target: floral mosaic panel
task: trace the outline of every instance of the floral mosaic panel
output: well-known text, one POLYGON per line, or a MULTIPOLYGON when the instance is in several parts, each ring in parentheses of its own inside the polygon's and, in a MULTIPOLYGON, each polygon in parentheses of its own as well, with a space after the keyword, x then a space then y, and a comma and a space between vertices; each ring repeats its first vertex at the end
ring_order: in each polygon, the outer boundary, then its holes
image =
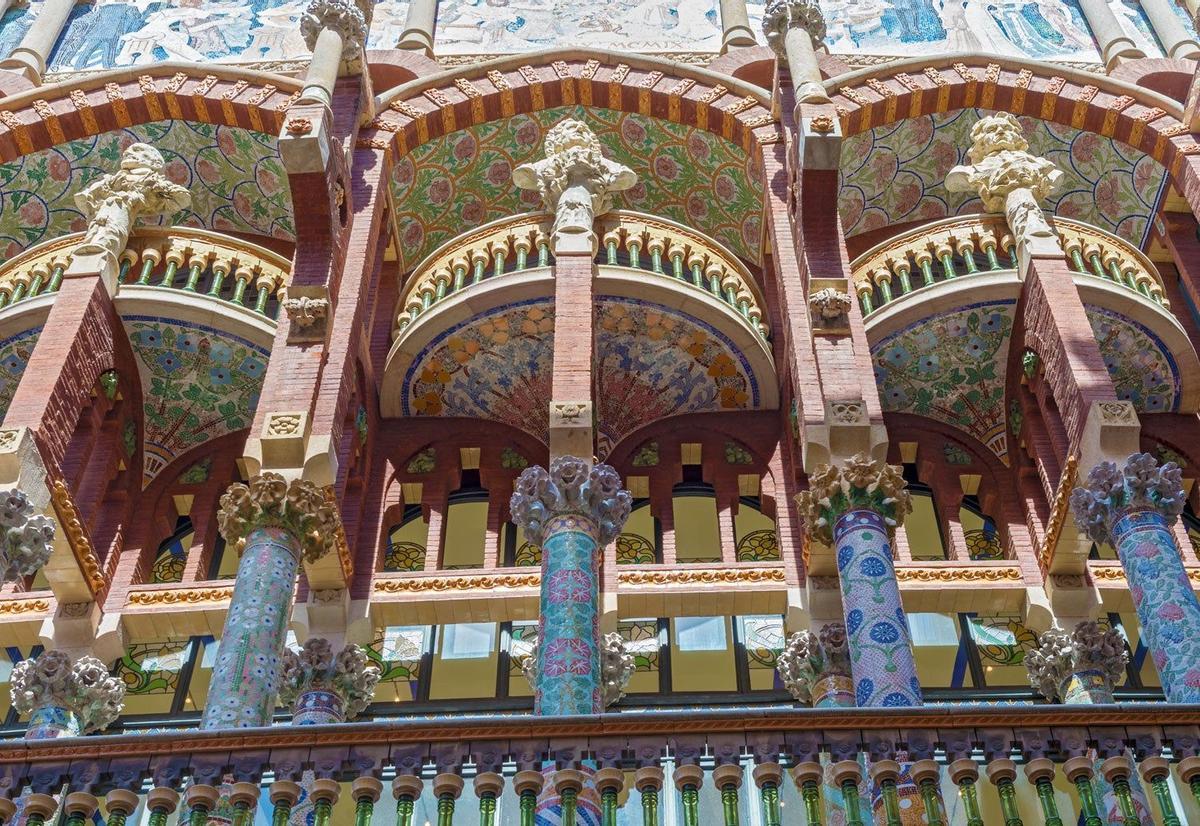
POLYGON ((1000 301, 960 307, 920 321, 875 343, 871 348, 876 377, 884 410, 922 415, 956 427, 973 436, 1007 463, 1004 405, 1008 348, 1013 321, 1013 301, 1000 301))
MULTIPOLYGON (((69 71, 149 64, 168 60, 198 62, 255 62, 306 58, 310 55, 300 31, 299 20, 308 0, 192 0, 176 3, 159 0, 99 0, 76 6, 50 56, 51 71, 69 71)), ((405 0, 379 0, 374 7, 368 46, 372 48, 392 48, 403 30, 409 2, 405 0)), ((0 42, 9 43, 9 29, 28 28, 21 18, 6 19, 0 31, 0 42)))
MULTIPOLYGON (((602 455, 628 433, 654 420, 685 413, 758 408, 761 392, 747 360, 724 335, 693 316, 654 303, 609 296, 597 296, 597 349, 598 415, 602 455)), ((554 324, 553 302, 540 299, 496 308, 444 331, 420 352, 406 371, 401 398, 402 415, 461 416, 491 419, 515 426, 542 440, 547 440, 554 324)))
POLYGON ((1139 412, 1171 412, 1178 409, 1180 395, 1180 378, 1177 364, 1164 343, 1145 326, 1119 313, 1089 305, 1086 310, 1092 329, 1119 398, 1132 402, 1139 412))
POLYGON ((481 125, 437 138, 397 161, 392 179, 400 238, 401 269, 411 268, 440 244, 476 225, 541 207, 536 193, 513 186, 512 170, 519 165, 542 157, 545 132, 567 117, 585 120, 596 134, 608 156, 634 169, 639 179, 635 187, 615 196, 615 206, 655 214, 692 226, 718 240, 746 259, 757 260, 761 230, 761 185, 747 155, 738 147, 706 131, 636 114, 576 106, 555 108, 481 125))
POLYGON ((11 403, 42 329, 38 327, 31 330, 24 331, 0 342, 0 419, 2 419, 11 403))
MULTIPOLYGON (((946 174, 957 164, 966 163, 972 127, 986 112, 972 109, 901 121, 849 138, 843 146, 840 212, 848 236, 897 223, 932 220, 982 210, 978 197, 962 192, 949 192, 944 185, 946 174)), ((1065 172, 1063 185, 1046 203, 1055 214, 1091 223, 1141 246, 1148 236, 1151 215, 1165 181, 1165 170, 1150 158, 1122 144, 1092 133, 1029 118, 1020 118, 1034 154, 1049 158, 1065 172)))
POLYGON ((212 328, 168 319, 126 315, 124 321, 133 351, 138 360, 144 400, 143 483, 148 484, 177 456, 209 440, 249 427, 253 418, 268 360, 268 351, 252 342, 212 328))
POLYGON ((605 48, 640 52, 719 51, 722 32, 718 0, 605 0, 584 4, 565 4, 551 0, 528 0, 519 4, 501 3, 490 0, 440 0, 434 49, 440 54, 496 54, 568 46, 605 48))
POLYGON ((277 151, 275 136, 237 128, 169 119, 68 142, 0 165, 0 259, 6 259, 39 241, 86 228, 86 221, 74 204, 74 195, 97 178, 118 168, 121 151, 136 141, 158 146, 166 162, 165 174, 173 181, 190 189, 192 206, 173 216, 160 218, 156 222, 293 239, 295 234, 288 181, 277 151))

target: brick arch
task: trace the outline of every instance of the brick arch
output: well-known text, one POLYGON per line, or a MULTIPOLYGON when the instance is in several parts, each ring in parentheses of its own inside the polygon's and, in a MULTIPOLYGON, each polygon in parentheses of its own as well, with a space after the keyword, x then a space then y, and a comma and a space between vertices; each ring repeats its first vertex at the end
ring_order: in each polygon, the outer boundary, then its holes
POLYGON ((275 135, 283 126, 286 110, 299 95, 302 83, 294 79, 235 67, 164 63, 149 66, 135 74, 127 69, 97 73, 72 82, 38 88, 0 100, 0 163, 73 140, 161 120, 182 120, 235 127, 275 135))
POLYGON ((568 49, 507 57, 416 79, 380 96, 377 115, 359 134, 357 147, 391 151, 395 157, 403 156, 422 144, 455 131, 508 117, 574 104, 640 114, 708 131, 756 154, 759 147, 782 140, 782 132, 772 112, 770 95, 762 88, 700 68, 680 65, 663 59, 598 50, 568 49))
POLYGON ((848 137, 893 122, 972 107, 1011 112, 1086 131, 1123 143, 1158 162, 1195 212, 1200 215, 1200 145, 1181 121, 1182 109, 1179 103, 1156 93, 1116 79, 1042 63, 963 56, 904 61, 855 73, 827 84, 844 135, 848 137))

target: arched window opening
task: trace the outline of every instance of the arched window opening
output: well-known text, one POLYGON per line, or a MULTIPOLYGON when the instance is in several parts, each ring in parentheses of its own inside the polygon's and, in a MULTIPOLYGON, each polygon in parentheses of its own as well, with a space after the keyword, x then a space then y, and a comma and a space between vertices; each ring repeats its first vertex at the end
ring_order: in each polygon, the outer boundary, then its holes
POLYGON ((515 567, 536 567, 541 565, 541 547, 527 540, 523 529, 511 522, 505 522, 501 529, 501 545, 506 566, 515 567))
POLYGON ((187 559, 195 534, 192 522, 189 516, 179 516, 173 534, 160 544, 150 571, 150 583, 173 583, 182 581, 187 559))
POLYGON ((478 470, 463 470, 460 488, 449 495, 440 568, 448 570, 482 568, 484 560, 489 503, 489 492, 481 486, 478 470))
POLYGON ((639 499, 634 501, 633 508, 621 534, 615 539, 617 564, 653 564, 661 562, 661 528, 658 519, 652 515, 649 499, 639 499))
POLYGON ((717 505, 714 488, 702 479, 699 465, 683 465, 683 482, 674 486, 672 502, 676 553, 676 561, 683 563, 698 563, 721 562, 722 554, 717 505))
POLYGON ((388 546, 385 554, 383 568, 384 572, 410 572, 424 570, 428 524, 423 514, 423 508, 418 504, 405 505, 400 522, 392 527, 388 534, 388 546))
POLYGON ((969 556, 972 561, 999 560, 1004 558, 1004 551, 995 521, 983 511, 976 495, 965 495, 961 502, 959 516, 969 556))
POLYGON ((905 463, 903 468, 912 504, 912 512, 906 515, 903 526, 913 561, 934 561, 943 560, 947 558, 942 528, 935 504, 932 487, 920 481, 915 463, 905 463))
POLYGON ((777 561, 781 559, 776 530, 775 521, 762 512, 760 498, 756 496, 742 496, 739 500, 739 506, 734 518, 734 528, 736 544, 736 556, 738 561, 752 562, 777 561))

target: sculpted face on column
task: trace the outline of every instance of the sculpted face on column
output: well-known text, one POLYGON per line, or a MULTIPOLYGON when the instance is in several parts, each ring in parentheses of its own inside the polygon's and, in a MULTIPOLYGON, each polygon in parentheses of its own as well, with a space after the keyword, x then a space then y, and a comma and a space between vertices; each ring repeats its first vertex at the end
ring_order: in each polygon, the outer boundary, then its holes
POLYGON ((972 146, 968 153, 972 165, 955 166, 947 175, 946 186, 951 192, 977 192, 987 212, 1004 212, 1020 248, 1040 254, 1059 251, 1057 235, 1047 222, 1039 202, 1053 193, 1061 183, 1064 173, 1051 161, 1028 153, 1029 144, 1015 116, 1008 113, 1000 113, 979 119, 972 129, 972 146))
POLYGON ((594 219, 612 209, 612 194, 632 188, 636 182, 636 175, 631 169, 604 157, 600 142, 585 123, 567 118, 554 126, 545 137, 545 159, 518 166, 513 173, 513 181, 519 188, 537 191, 542 198, 545 208, 555 215, 552 235, 556 251, 561 249, 560 242, 568 247, 568 251, 587 252, 593 250, 596 242, 593 227, 594 219))
POLYGON ((0 529, 3 533, 0 542, 0 582, 14 582, 33 575, 49 561, 56 532, 56 525, 49 517, 34 514, 34 508, 25 493, 17 488, 0 491, 0 529))
POLYGON ((103 176, 75 195, 75 203, 89 221, 84 238, 76 250, 76 254, 108 254, 114 264, 125 249, 131 231, 138 218, 173 214, 190 206, 191 196, 187 189, 173 183, 162 173, 165 163, 157 149, 147 144, 134 143, 122 152, 120 169, 116 172, 103 176))

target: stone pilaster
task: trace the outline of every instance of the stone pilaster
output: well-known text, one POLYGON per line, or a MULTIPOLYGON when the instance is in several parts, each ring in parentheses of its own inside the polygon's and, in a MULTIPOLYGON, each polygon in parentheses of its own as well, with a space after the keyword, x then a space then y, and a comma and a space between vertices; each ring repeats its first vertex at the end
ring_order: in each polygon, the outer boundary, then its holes
POLYGON ((302 558, 312 563, 334 548, 340 519, 333 506, 328 503, 321 488, 305 480, 287 481, 279 474, 267 473, 251 478, 249 485, 234 483, 222 497, 217 526, 228 543, 241 551, 241 559, 213 673, 201 728, 210 729, 260 726, 269 723, 274 706, 297 570, 302 558))
POLYGON ((1025 660, 1032 686, 1048 699, 1068 704, 1082 704, 1113 703, 1113 688, 1119 682, 1128 661, 1128 654, 1124 640, 1119 633, 1094 621, 1078 623, 1071 633, 1054 627, 1040 634, 1040 648, 1027 652, 1025 660))
POLYGON ((522 527, 528 540, 542 547, 541 585, 535 706, 537 713, 547 715, 589 714, 603 711, 603 682, 599 625, 598 551, 616 538, 629 515, 632 499, 628 491, 621 489, 618 473, 608 465, 591 466, 581 458, 565 456, 554 459, 549 471, 536 466, 525 469, 519 478, 509 506, 515 523, 522 527))
POLYGON ((328 639, 313 636, 304 643, 299 654, 289 649, 284 649, 278 694, 281 704, 291 707, 293 714, 292 725, 306 725, 344 722, 357 716, 370 704, 380 677, 379 669, 371 663, 359 645, 347 645, 335 653, 328 639))
POLYGON ((774 50, 780 61, 786 64, 790 72, 797 104, 829 102, 817 62, 816 49, 822 47, 827 31, 822 11, 816 0, 769 0, 764 9, 762 23, 764 35, 769 46, 774 50))
MULTIPOLYGON (((602 690, 602 703, 605 708, 616 703, 625 696, 625 690, 635 670, 635 660, 619 633, 609 633, 602 636, 600 653, 602 690)), ((521 664, 523 673, 535 692, 538 686, 538 672, 539 642, 535 640, 530 652, 521 664)))
POLYGON ((23 660, 14 667, 11 678, 11 696, 13 705, 19 713, 31 716, 25 739, 49 739, 68 736, 76 736, 105 728, 118 717, 124 706, 125 686, 121 681, 109 675, 107 667, 95 657, 85 655, 73 660, 65 651, 49 650, 32 659, 23 660))
POLYGON ((842 623, 830 623, 822 626, 818 634, 806 629, 788 636, 784 649, 778 657, 776 668, 784 685, 796 700, 811 704, 814 708, 831 707, 854 707, 854 691, 846 629, 842 623))
POLYGON ((914 706, 922 703, 907 621, 903 610, 893 564, 892 541, 895 529, 912 508, 900 468, 876 462, 864 454, 858 454, 841 465, 819 465, 809 477, 810 489, 797 495, 796 502, 811 537, 835 548, 857 706, 914 706))
POLYGON ((16 488, 0 491, 0 582, 16 581, 34 575, 50 558, 56 531, 56 524, 46 516, 34 513, 35 509, 24 492, 16 488))
POLYGON ((1101 462, 1092 469, 1085 484, 1074 491, 1070 501, 1079 529, 1096 543, 1108 542, 1116 549, 1126 575, 1144 641, 1158 669, 1167 700, 1176 703, 1200 703, 1200 604, 1193 590, 1171 528, 1185 505, 1181 468, 1170 462, 1160 466, 1152 455, 1144 453, 1131 455, 1122 469, 1112 462, 1101 462))

